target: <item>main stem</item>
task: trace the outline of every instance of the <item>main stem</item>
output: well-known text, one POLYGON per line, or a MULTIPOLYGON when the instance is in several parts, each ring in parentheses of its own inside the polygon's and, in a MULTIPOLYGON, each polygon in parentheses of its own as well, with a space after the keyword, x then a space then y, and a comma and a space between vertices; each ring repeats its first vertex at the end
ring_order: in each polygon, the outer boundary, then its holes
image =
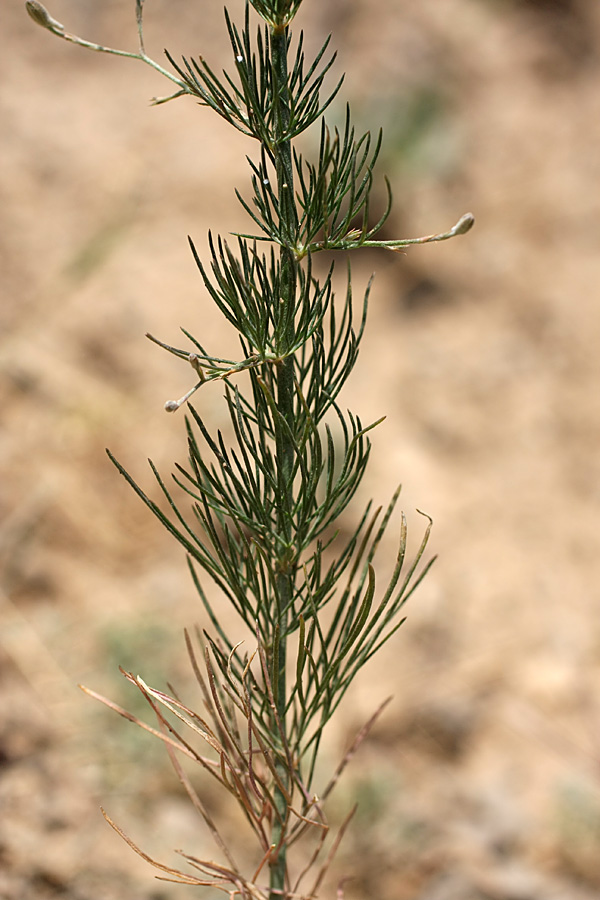
MULTIPOLYGON (((276 583, 279 607, 278 652, 279 667, 276 677, 275 691, 277 712, 284 742, 286 738, 286 636, 288 624, 288 612, 293 595, 296 567, 292 526, 294 446, 285 429, 279 429, 276 449, 279 491, 277 523, 282 550, 276 562, 276 583)), ((274 151, 282 225, 289 235, 296 233, 297 213, 294 199, 291 142, 284 137, 287 132, 290 118, 287 61, 288 36, 287 29, 273 29, 271 41, 271 60, 274 88, 274 117, 276 132, 274 151)), ((277 848, 270 871, 270 900, 281 900, 286 891, 286 829, 289 812, 285 795, 276 787, 275 792, 276 812, 273 818, 271 843, 277 848)), ((294 433, 294 356, 287 356, 280 363, 277 370, 277 405, 292 434, 294 433)), ((281 295, 278 301, 288 309, 296 303, 297 264, 292 250, 282 244, 280 251, 281 295)), ((291 774, 281 745, 281 754, 277 766, 282 783, 288 785, 291 794, 291 774)), ((275 732, 280 733, 275 723, 275 732)))

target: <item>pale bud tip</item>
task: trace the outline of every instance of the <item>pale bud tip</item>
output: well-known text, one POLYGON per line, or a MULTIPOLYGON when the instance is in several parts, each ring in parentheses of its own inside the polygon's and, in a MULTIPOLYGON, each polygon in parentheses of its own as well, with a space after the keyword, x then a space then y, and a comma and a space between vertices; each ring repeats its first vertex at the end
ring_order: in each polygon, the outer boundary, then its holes
POLYGON ((37 0, 26 0, 25 6, 29 15, 36 23, 54 33, 64 33, 64 26, 52 17, 44 6, 37 0))
POLYGON ((475 218, 473 214, 469 212, 462 216, 456 224, 453 229, 454 235, 461 235, 466 233, 474 226, 475 218))
POLYGON ((177 401, 169 400, 164 405, 164 409, 168 412, 176 412, 179 408, 179 404, 177 401))
POLYGON ((194 353, 189 353, 188 360, 194 370, 198 375, 202 384, 205 380, 204 372, 200 363, 199 357, 194 353))

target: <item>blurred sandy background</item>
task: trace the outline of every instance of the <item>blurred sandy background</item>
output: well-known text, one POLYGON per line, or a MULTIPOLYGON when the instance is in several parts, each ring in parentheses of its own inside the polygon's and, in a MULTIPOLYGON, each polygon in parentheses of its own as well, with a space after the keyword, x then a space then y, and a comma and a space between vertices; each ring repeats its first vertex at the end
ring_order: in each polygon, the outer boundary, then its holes
MULTIPOLYGON (((328 765, 379 701, 392 692, 395 699, 337 797, 333 819, 360 797, 360 813, 325 896, 335 896, 336 878, 351 874, 346 897, 388 900, 588 900, 600 891, 600 252, 600 5, 594 0, 306 0, 302 18, 312 47, 330 30, 347 80, 335 117, 350 98, 359 128, 384 126, 387 136, 381 169, 392 181, 397 205, 385 235, 391 238, 445 230, 469 209, 478 221, 470 236, 397 256, 383 252, 355 256, 356 288, 377 271, 368 336, 345 402, 366 420, 388 414, 374 438, 373 462, 362 493, 384 503, 400 480, 415 544, 422 525, 416 507, 436 520, 431 549, 441 557, 410 605, 408 621, 390 648, 364 673, 330 737, 328 765)), ((106 445, 150 489, 147 456, 164 472, 184 454, 183 417, 165 415, 162 404, 192 386, 187 369, 144 339, 145 330, 175 344, 182 324, 219 355, 232 341, 212 311, 186 245, 188 232, 204 250, 208 226, 221 233, 249 227, 232 191, 247 184, 245 156, 256 148, 187 99, 153 109, 146 100, 170 87, 143 65, 74 49, 33 25, 18 0, 2 0, 0 69, 0 363, 1 379, 0 506, 0 896, 9 900, 135 900, 192 896, 192 889, 161 884, 105 824, 98 811, 101 803, 146 850, 173 864, 172 847, 200 854, 209 842, 168 770, 162 749, 77 692, 79 681, 135 707, 116 672, 119 663, 155 682, 189 682, 180 630, 202 618, 180 551, 128 490, 103 453, 106 445)), ((146 43, 150 54, 203 55, 217 67, 229 61, 220 4, 211 0, 147 0, 146 43)), ((126 0, 54 0, 51 11, 68 29, 96 42, 136 49, 133 3, 126 0)), ((226 417, 218 386, 210 386, 198 400, 207 421, 220 426, 226 417)), ((241 14, 242 0, 230 0, 234 18, 241 14)))

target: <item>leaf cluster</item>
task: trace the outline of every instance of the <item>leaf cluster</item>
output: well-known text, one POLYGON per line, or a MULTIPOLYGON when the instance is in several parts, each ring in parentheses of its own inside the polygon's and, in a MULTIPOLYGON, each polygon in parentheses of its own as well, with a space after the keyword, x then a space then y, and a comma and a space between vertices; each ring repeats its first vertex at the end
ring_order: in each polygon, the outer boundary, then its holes
POLYGON ((370 197, 373 184, 373 171, 381 149, 382 135, 380 130, 374 145, 369 131, 357 139, 350 118, 350 111, 347 107, 344 129, 341 133, 337 127, 332 131, 322 119, 317 162, 308 162, 295 148, 293 156, 299 214, 293 222, 291 232, 288 219, 283 213, 281 200, 273 187, 271 158, 264 148, 258 165, 251 161, 253 194, 251 206, 236 190, 238 198, 247 212, 260 229, 261 235, 242 235, 257 240, 271 240, 285 246, 291 246, 299 259, 318 250, 334 250, 358 247, 378 233, 390 215, 392 199, 389 181, 385 179, 388 197, 386 209, 373 226, 370 220, 370 197))
MULTIPOLYGON (((225 9, 226 23, 234 58, 237 79, 233 78, 225 69, 220 77, 203 58, 183 58, 181 66, 167 51, 167 58, 177 73, 186 93, 196 98, 200 104, 209 107, 243 134, 256 139, 272 152, 282 143, 288 142, 308 128, 320 117, 336 96, 343 81, 343 77, 323 102, 320 98, 320 91, 327 74, 335 62, 336 54, 324 61, 330 38, 326 40, 307 69, 303 41, 303 31, 299 35, 292 65, 283 84, 278 69, 272 65, 272 34, 268 25, 257 29, 255 45, 251 38, 248 3, 244 28, 238 29, 225 9), (280 115, 280 95, 285 90, 286 96, 286 123, 282 123, 280 115)), ((290 50, 290 38, 286 35, 287 50, 290 50)), ((288 7, 296 5, 288 2, 280 5, 288 7)))
MULTIPOLYGON (((225 379, 231 436, 212 435, 194 405, 187 419, 188 463, 173 474, 174 489, 151 467, 168 506, 166 511, 143 491, 119 463, 112 459, 140 497, 186 550, 194 582, 223 649, 217 661, 226 682, 232 672, 238 680, 246 664, 225 631, 202 586, 198 569, 209 575, 265 649, 270 683, 276 685, 282 649, 291 635, 296 637, 295 675, 286 700, 288 739, 296 760, 306 757, 310 784, 321 733, 359 669, 400 626, 399 611, 415 585, 415 568, 424 550, 428 531, 414 563, 400 583, 406 549, 406 528, 403 520, 397 564, 381 599, 376 599, 373 562, 397 499, 396 493, 378 529, 369 504, 356 529, 341 544, 334 525, 353 498, 364 474, 371 450, 368 433, 378 422, 366 426, 353 414, 342 410, 336 399, 355 363, 366 319, 367 289, 359 326, 355 329, 350 281, 341 313, 332 300, 331 269, 322 284, 308 272, 300 275, 295 320, 303 326, 292 333, 306 336, 300 347, 287 347, 294 355, 294 416, 286 418, 275 400, 283 347, 274 338, 288 334, 269 303, 261 304, 260 298, 276 298, 281 274, 277 257, 261 255, 240 238, 238 261, 223 242, 212 243, 212 275, 197 261, 210 295, 238 330, 247 365, 248 390, 225 379), (285 477, 275 450, 284 438, 292 450, 292 471, 285 477), (282 595, 278 575, 289 573, 293 587, 289 596, 282 595), (323 624, 323 611, 333 605, 329 626, 323 624)), ((272 707, 263 682, 256 682, 252 697, 254 715, 266 734, 272 726, 272 707)), ((212 359, 196 341, 197 357, 209 365, 212 359)), ((181 358, 189 353, 171 348, 181 358)))
POLYGON ((286 27, 290 24, 300 7, 302 0, 250 0, 251 4, 259 15, 276 30, 280 30, 286 27))

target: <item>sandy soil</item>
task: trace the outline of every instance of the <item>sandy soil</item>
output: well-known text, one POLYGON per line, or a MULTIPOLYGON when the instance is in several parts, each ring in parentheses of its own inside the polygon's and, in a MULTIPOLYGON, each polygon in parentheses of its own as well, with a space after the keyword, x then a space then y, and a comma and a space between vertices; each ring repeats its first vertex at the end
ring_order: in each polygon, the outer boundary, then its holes
MULTIPOLYGON (((336 878, 349 874, 346 896, 402 900, 593 900, 600 889, 600 453, 600 188, 600 6, 593 0, 332 0, 323 5, 306 0, 303 20, 312 44, 331 30, 357 120, 365 128, 383 124, 387 135, 382 168, 391 178, 397 202, 388 237, 442 231, 471 208, 478 224, 468 237, 401 255, 365 253, 354 262, 357 286, 377 270, 369 330, 346 402, 365 419, 388 415, 378 432, 364 494, 384 503, 400 480, 415 545, 422 526, 417 507, 436 520, 432 548, 441 557, 410 606, 408 621, 392 646, 364 674, 331 734, 323 764, 331 763, 378 702, 392 692, 394 700, 341 790, 331 815, 341 817, 357 796, 361 810, 324 897, 335 895, 336 878)), ((248 143, 187 100, 152 109, 146 100, 169 87, 144 67, 71 48, 32 25, 18 0, 4 0, 0 69, 1 444, 0 527, 0 896, 9 900, 105 900, 183 897, 193 889, 163 884, 105 825, 98 808, 103 805, 147 851, 173 863, 172 847, 202 853, 209 839, 181 794, 160 748, 77 692, 79 681, 131 705, 116 667, 132 667, 149 681, 190 683, 180 631, 201 618, 181 553, 130 493, 105 458, 107 445, 149 489, 148 455, 165 471, 184 454, 183 419, 164 415, 162 403, 189 388, 188 372, 142 337, 147 330, 175 343, 182 324, 218 353, 232 343, 200 286, 186 243, 188 232, 204 250, 207 227, 222 233, 248 227, 232 188, 246 185, 248 143)), ((147 46, 227 61, 220 3, 155 0, 147 5, 147 46)), ((133 4, 120 0, 56 0, 50 11, 70 29, 98 42, 134 48, 133 4)), ((224 423, 223 401, 217 388, 202 395, 203 416, 214 426, 224 423)))

